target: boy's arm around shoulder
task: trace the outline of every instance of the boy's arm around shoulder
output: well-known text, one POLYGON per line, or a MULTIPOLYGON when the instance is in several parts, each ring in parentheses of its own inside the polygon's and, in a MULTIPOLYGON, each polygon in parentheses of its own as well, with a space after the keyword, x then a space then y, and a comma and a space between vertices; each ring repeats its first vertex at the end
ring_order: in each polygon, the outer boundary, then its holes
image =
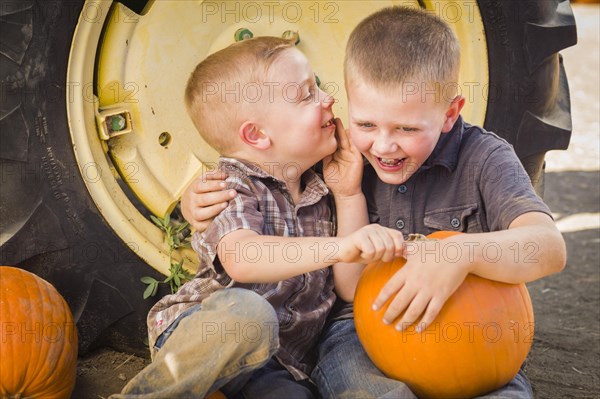
POLYGON ((525 283, 562 271, 566 264, 566 248, 564 240, 550 216, 541 212, 527 212, 515 218, 510 224, 507 230, 482 233, 456 235, 446 240, 457 242, 462 250, 462 258, 468 266, 468 272, 492 280, 508 283, 525 283))

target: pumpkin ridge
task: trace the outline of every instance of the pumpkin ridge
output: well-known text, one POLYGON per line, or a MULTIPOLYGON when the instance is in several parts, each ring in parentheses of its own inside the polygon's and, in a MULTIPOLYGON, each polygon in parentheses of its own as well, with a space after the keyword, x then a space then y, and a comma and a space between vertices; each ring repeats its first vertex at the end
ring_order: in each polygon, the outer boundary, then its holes
MULTIPOLYGON (((3 324, 9 320, 11 320, 10 309, 6 300, 7 293, 9 290, 7 283, 9 278, 1 267, 0 269, 0 320, 3 324)), ((0 385, 0 394, 7 397, 10 393, 9 388, 5 388, 6 383, 3 377, 1 384, 0 385)), ((13 359, 13 347, 3 349, 4 353, 2 357, 8 357, 9 359, 13 359), (7 355, 6 350, 10 350, 10 354, 7 355)), ((13 381, 17 378, 14 368, 10 367, 8 372, 10 375, 9 380, 13 381)), ((6 376, 7 372, 4 367, 4 362, 0 362, 0 377, 6 376)), ((1 337, 4 339, 4 329, 1 337)))
POLYGON ((533 306, 526 284, 522 283, 519 288, 520 294, 520 299, 526 314, 528 320, 531 325, 534 326, 534 317, 533 306))
MULTIPOLYGON (((498 353, 495 351, 491 351, 491 356, 493 356, 494 360, 493 364, 495 364, 495 367, 491 368, 494 374, 494 381, 498 381, 500 377, 500 372, 498 369, 499 360, 498 357, 498 353)), ((503 300, 504 304, 503 308, 507 308, 507 304, 504 296, 501 291, 500 294, 500 298, 503 300)), ((502 329, 502 325, 501 328, 501 334, 503 333, 502 329)), ((494 285, 493 289, 496 289, 496 286, 494 285)))
MULTIPOLYGON (((13 385, 13 389, 17 389, 20 395, 24 395, 26 390, 25 383, 27 376, 28 371, 26 366, 21 359, 20 363, 19 361, 21 367, 14 371, 21 371, 25 370, 25 375, 21 374, 16 376, 18 380, 18 385, 14 386, 13 385)), ((17 295, 23 289, 27 292, 27 286, 22 276, 18 276, 21 278, 16 279, 12 275, 12 283, 16 282, 19 286, 17 291, 12 294, 17 295)), ((20 325, 18 331, 22 337, 22 331, 19 329, 22 327, 23 319, 18 312, 17 317, 20 325)), ((19 359, 19 352, 17 349, 17 353, 14 352, 16 348, 12 346, 13 355, 12 360, 19 359)), ((27 317, 31 315, 31 311, 24 313, 28 316, 24 319, 28 321, 27 317)), ((20 271, 17 273, 22 274, 22 272, 20 271)))
MULTIPOLYGON (((49 395, 57 396, 70 393, 70 379, 60 378, 52 372, 50 379, 52 382, 45 392, 49 395)), ((64 339, 74 339, 72 335, 73 331, 68 332, 68 328, 70 328, 69 319, 69 314, 67 313, 68 305, 62 297, 60 299, 63 303, 63 307, 57 310, 61 311, 60 317, 61 323, 59 326, 60 330, 60 334, 64 335, 64 339)), ((67 351, 58 351, 58 355, 54 364, 54 367, 64 364, 70 366, 66 369, 73 369, 73 381, 76 377, 76 356, 74 357, 75 361, 73 361, 73 352, 67 351)))
MULTIPOLYGON (((35 392, 40 389, 40 385, 43 386, 45 379, 41 380, 40 375, 42 371, 43 367, 40 367, 40 360, 46 358, 45 353, 45 347, 43 344, 43 340, 40 335, 39 342, 36 342, 39 352, 36 357, 32 349, 28 351, 29 359, 27 369, 27 381, 31 381, 24 388, 24 394, 29 397, 31 391, 35 392), (32 360, 32 357, 36 360, 34 364, 32 360)), ((26 284, 27 296, 29 298, 33 298, 40 303, 41 307, 38 311, 44 320, 47 319, 45 308, 46 302, 44 293, 40 288, 40 281, 35 280, 35 285, 33 288, 31 284, 26 284)), ((36 325, 36 321, 32 318, 34 311, 30 307, 30 312, 27 313, 28 315, 27 321, 32 325, 35 331, 36 325)), ((41 327, 43 334, 43 324, 41 327)), ((33 341, 37 341, 34 338, 33 341)))
MULTIPOLYGON (((472 286, 468 285, 464 285, 459 288, 460 289, 461 287, 466 297, 467 296, 475 299, 476 300, 469 304, 469 310, 472 312, 477 312, 479 319, 481 319, 484 317, 483 312, 481 308, 481 302, 477 296, 477 290, 472 286)), ((461 381, 460 376, 455 371, 454 379, 459 387, 460 391, 467 392, 473 389, 470 385, 465 382, 461 381)), ((466 275, 465 280, 474 278, 474 276, 470 274, 466 275)), ((469 320, 466 321, 470 322, 469 320)))
MULTIPOLYGON (((45 373, 43 382, 37 390, 42 391, 44 396, 55 396, 63 391, 69 383, 68 379, 62 378, 51 371, 63 363, 61 361, 64 355, 66 355, 72 352, 62 350, 57 346, 50 346, 46 351, 46 359, 54 360, 49 364, 45 365, 39 373, 45 373)), ((58 307, 54 306, 49 307, 50 316, 49 320, 57 320, 61 323, 53 323, 59 325, 59 329, 66 323, 66 303, 62 297, 58 297, 53 300, 61 302, 62 306, 58 307)), ((54 293, 54 287, 47 282, 39 281, 38 286, 41 292, 43 289, 45 298, 51 298, 54 293)), ((48 338, 44 333, 46 330, 44 325, 42 331, 42 340, 47 340, 48 338)), ((44 307, 49 304, 44 303, 44 307)), ((64 333, 61 329, 61 334, 64 333)))
MULTIPOLYGON (((521 365, 525 359, 521 359, 519 356, 519 350, 523 345, 520 329, 521 326, 517 323, 516 327, 517 329, 517 334, 515 338, 513 330, 513 340, 514 346, 512 351, 506 355, 507 357, 514 358, 516 357, 521 365)), ((520 307, 514 307, 521 310, 520 314, 521 318, 529 316, 527 309, 527 305, 525 301, 523 288, 521 288, 522 284, 519 284, 518 291, 518 298, 514 299, 515 295, 510 299, 512 305, 515 305, 515 302, 521 305, 520 307)), ((502 298, 506 298, 509 295, 505 294, 502 298)), ((520 364, 519 367, 516 371, 515 375, 520 368, 520 364)), ((506 327, 510 330, 510 325, 506 327)), ((511 333, 507 331, 507 334, 511 333)), ((514 378, 514 376, 510 377, 514 378)))
MULTIPOLYGON (((19 320, 19 314, 17 313, 13 315, 12 309, 9 305, 8 298, 15 295, 13 285, 18 285, 21 280, 15 280, 12 275, 14 273, 10 271, 5 271, 4 275, 0 281, 2 285, 3 301, 2 301, 5 306, 5 310, 2 315, 7 318, 5 322, 10 323, 9 320, 17 319, 17 325, 19 320)), ((6 391, 8 395, 12 395, 17 391, 19 386, 23 386, 21 380, 23 377, 19 372, 20 368, 17 359, 18 359, 15 346, 10 345, 8 349, 10 350, 10 355, 8 356, 10 363, 12 363, 14 367, 9 367, 11 375, 6 391), (16 385, 15 382, 19 382, 16 385)))
MULTIPOLYGON (((45 357, 46 361, 43 362, 43 367, 38 370, 38 376, 44 377, 35 391, 43 391, 45 395, 49 395, 48 386, 52 386, 53 375, 47 373, 48 369, 52 369, 56 367, 56 362, 53 362, 52 353, 54 347, 50 346, 45 341, 47 338, 44 333, 46 326, 42 324, 42 329, 41 340, 44 344, 45 350, 45 357)), ((52 306, 48 307, 48 303, 51 296, 50 287, 46 284, 44 284, 40 281, 38 281, 38 289, 40 293, 43 293, 43 297, 49 299, 42 302, 42 307, 44 314, 49 313, 48 318, 50 320, 56 320, 57 316, 55 313, 55 307, 52 306)))

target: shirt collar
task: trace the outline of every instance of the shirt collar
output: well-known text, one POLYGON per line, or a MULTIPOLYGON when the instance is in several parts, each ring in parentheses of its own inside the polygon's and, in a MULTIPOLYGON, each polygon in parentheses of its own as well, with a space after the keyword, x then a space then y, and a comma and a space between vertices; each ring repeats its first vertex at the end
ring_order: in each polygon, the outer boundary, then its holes
MULTIPOLYGON (((276 178, 264 170, 256 163, 240 159, 224 157, 220 157, 219 162, 219 168, 227 173, 231 173, 240 172, 245 175, 255 177, 262 180, 268 180, 277 182, 284 190, 286 186, 284 182, 276 178)), ((322 179, 313 169, 308 169, 301 177, 304 188, 302 195, 301 203, 303 204, 307 201, 312 202, 328 194, 329 191, 322 179)))
POLYGON ((467 126, 463 121, 462 116, 459 117, 450 131, 446 133, 442 133, 432 153, 422 166, 423 171, 429 169, 435 166, 441 166, 446 167, 449 171, 454 171, 458 163, 458 156, 464 130, 467 126))

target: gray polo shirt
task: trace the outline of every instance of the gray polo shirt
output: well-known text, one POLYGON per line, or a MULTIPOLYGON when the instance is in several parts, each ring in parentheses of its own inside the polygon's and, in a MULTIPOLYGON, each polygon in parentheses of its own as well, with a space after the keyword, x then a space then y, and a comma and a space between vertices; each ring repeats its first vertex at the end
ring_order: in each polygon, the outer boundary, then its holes
POLYGON ((510 144, 495 134, 465 123, 460 116, 450 132, 442 134, 432 154, 415 174, 405 184, 393 185, 382 183, 369 163, 364 167, 363 190, 367 199, 370 222, 401 230, 406 236, 410 233, 430 234, 435 231, 444 230, 474 233, 505 230, 517 216, 533 211, 546 213, 551 216, 551 212, 534 190, 530 180, 510 144))

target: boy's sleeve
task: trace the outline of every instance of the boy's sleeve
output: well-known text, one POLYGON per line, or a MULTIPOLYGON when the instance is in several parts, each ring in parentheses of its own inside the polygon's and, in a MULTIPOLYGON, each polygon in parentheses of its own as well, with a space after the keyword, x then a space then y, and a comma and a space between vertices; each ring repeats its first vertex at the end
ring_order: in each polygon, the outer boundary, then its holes
POLYGON ((254 231, 259 234, 263 234, 264 218, 259 205, 258 194, 253 191, 254 185, 247 179, 243 180, 235 176, 226 178, 227 185, 227 189, 236 189, 237 195, 229 203, 227 207, 216 217, 203 234, 195 233, 192 244, 197 253, 206 252, 212 261, 216 255, 216 248, 222 237, 236 230, 243 229, 254 231), (203 252, 201 247, 205 247, 203 252))
POLYGON ((480 177, 480 188, 484 206, 487 223, 491 231, 506 230, 514 219, 527 212, 543 212, 552 217, 551 211, 534 190, 530 179, 511 146, 507 143, 503 143, 492 151, 485 161, 480 177))

